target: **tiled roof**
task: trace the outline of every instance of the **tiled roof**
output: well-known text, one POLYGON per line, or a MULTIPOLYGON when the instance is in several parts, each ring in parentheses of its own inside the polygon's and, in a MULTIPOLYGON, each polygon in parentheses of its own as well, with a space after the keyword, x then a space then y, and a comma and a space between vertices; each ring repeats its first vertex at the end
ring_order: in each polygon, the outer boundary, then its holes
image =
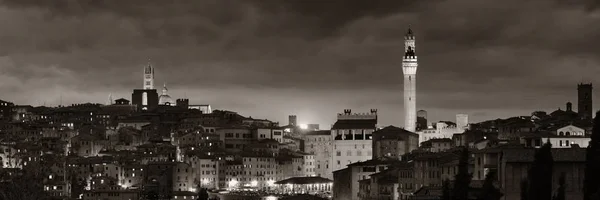
POLYGON ((320 130, 316 131, 310 131, 304 134, 307 135, 331 135, 331 131, 329 130, 320 130))
POLYGON ((405 138, 410 135, 417 137, 418 137, 418 134, 405 130, 405 129, 393 126, 388 126, 384 128, 373 132, 373 137, 379 139, 394 139, 401 140, 405 138))
POLYGON ((335 124, 333 125, 332 129, 374 129, 376 128, 377 120, 375 119, 353 119, 351 120, 337 120, 335 124))
MULTIPOLYGON (((559 149, 552 149, 552 155, 554 162, 585 162, 586 158, 585 159, 586 150, 579 148, 561 148, 559 149)), ((528 149, 507 149, 503 150, 503 156, 506 162, 533 162, 535 153, 537 149, 526 148, 528 149)))
POLYGON ((332 183, 333 181, 326 178, 320 177, 293 177, 291 178, 279 181, 278 181, 274 184, 311 184, 328 183, 332 183))

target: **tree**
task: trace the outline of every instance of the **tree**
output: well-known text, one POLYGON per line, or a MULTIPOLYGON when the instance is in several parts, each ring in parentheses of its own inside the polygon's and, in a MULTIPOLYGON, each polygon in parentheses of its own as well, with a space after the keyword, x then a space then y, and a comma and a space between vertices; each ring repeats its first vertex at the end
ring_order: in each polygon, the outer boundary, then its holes
POLYGON ((504 195, 494 186, 494 182, 496 178, 496 173, 492 171, 487 173, 484 182, 481 195, 476 199, 481 200, 497 200, 504 195))
POLYGON ((442 196, 442 200, 451 200, 450 187, 450 181, 446 179, 446 180, 443 181, 443 187, 442 196))
POLYGON ((597 169, 600 168, 600 112, 597 112, 594 120, 591 138, 591 140, 586 150, 585 176, 584 179, 584 200, 593 200, 599 198, 593 198, 594 196, 598 197, 600 186, 600 180, 596 177, 600 176, 600 174, 597 169))
POLYGON ((208 200, 209 198, 208 191, 204 188, 200 188, 198 194, 198 200, 208 200))
POLYGON ((565 182, 565 173, 562 173, 559 179, 559 187, 556 196, 554 196, 553 200, 566 200, 565 189, 566 189, 565 182))
POLYGON ((552 200, 552 183, 553 161, 551 149, 551 144, 547 141, 540 149, 536 151, 533 164, 529 170, 528 175, 529 178, 528 183, 529 183, 528 190, 528 199, 535 200, 552 200))
POLYGON ((469 151, 467 147, 463 147, 460 153, 458 168, 458 172, 455 176, 455 180, 454 187, 452 193, 452 200, 463 200, 468 199, 468 192, 472 176, 469 172, 469 159, 470 155, 469 151))
POLYGON ((527 199, 528 193, 528 183, 527 179, 523 179, 522 181, 521 179, 521 190, 520 194, 521 196, 521 200, 527 200, 528 198, 527 199))

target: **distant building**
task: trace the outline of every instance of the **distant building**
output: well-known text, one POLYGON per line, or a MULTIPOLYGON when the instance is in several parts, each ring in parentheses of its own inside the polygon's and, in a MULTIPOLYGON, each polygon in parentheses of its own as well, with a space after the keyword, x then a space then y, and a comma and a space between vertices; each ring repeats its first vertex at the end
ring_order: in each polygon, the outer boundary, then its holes
POLYGON ((419 130, 427 129, 428 128, 427 113, 425 110, 419 110, 417 113, 417 124, 416 131, 421 131, 419 130))
POLYGON ((333 137, 333 151, 334 153, 332 157, 333 163, 333 171, 339 170, 344 168, 348 165, 357 162, 366 161, 372 159, 372 133, 376 130, 377 120, 377 110, 372 108, 370 113, 352 113, 350 109, 345 109, 343 113, 338 114, 338 119, 331 129, 331 133, 333 137))
POLYGON ((333 179, 332 169, 333 165, 331 164, 332 152, 332 140, 331 131, 327 130, 321 131, 310 131, 303 135, 305 144, 305 150, 306 152, 314 155, 315 161, 315 174, 318 176, 324 177, 329 179, 333 179))
POLYGON ((437 138, 451 138, 455 134, 463 133, 468 127, 468 116, 464 114, 456 114, 456 123, 444 121, 439 122, 434 125, 436 126, 431 126, 416 133, 419 134, 419 141, 422 142, 432 139, 437 138))
POLYGON ((382 129, 373 132, 373 146, 372 144, 373 159, 388 159, 401 160, 401 156, 407 153, 409 153, 418 148, 419 143, 418 138, 419 138, 418 134, 408 131, 404 129, 392 126, 389 126, 382 129))
POLYGON ((188 109, 196 109, 202 111, 202 113, 207 114, 208 114, 212 113, 212 109, 210 105, 189 105, 188 109))
POLYGON ((552 148, 570 148, 576 145, 581 148, 587 148, 591 140, 590 136, 585 134, 585 130, 581 128, 577 127, 573 125, 569 125, 564 127, 559 128, 552 132, 546 132, 523 134, 521 139, 521 143, 528 147, 532 147, 539 148, 545 143, 549 141, 552 145, 552 148))
POLYGON ((297 122, 297 116, 295 115, 289 115, 288 120, 288 125, 292 126, 296 126, 298 125, 297 122))
POLYGON ((591 120, 593 117, 592 113, 593 107, 593 97, 592 92, 593 88, 591 83, 587 84, 579 84, 578 87, 578 113, 580 118, 582 119, 586 119, 591 120))
POLYGON ((159 97, 159 101, 158 103, 159 105, 174 106, 176 105, 176 103, 171 97, 168 93, 168 90, 165 83, 163 86, 162 92, 160 96, 159 97))

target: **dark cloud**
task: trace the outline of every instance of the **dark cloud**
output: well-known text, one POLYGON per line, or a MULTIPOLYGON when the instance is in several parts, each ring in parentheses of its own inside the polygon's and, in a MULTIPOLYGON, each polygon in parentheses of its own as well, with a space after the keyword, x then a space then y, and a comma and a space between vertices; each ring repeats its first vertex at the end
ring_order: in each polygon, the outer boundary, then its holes
POLYGON ((0 0, 0 52, 1 92, 10 100, 25 103, 58 102, 61 96, 68 96, 65 101, 103 101, 110 92, 128 97, 131 89, 140 86, 140 71, 150 57, 157 68, 157 83, 167 82, 174 96, 186 96, 197 101, 240 111, 256 117, 283 119, 287 113, 301 113, 322 124, 330 124, 337 111, 344 108, 368 109, 380 108, 382 124, 402 125, 402 72, 403 36, 410 24, 417 35, 417 51, 420 67, 418 73, 418 106, 429 111, 434 119, 448 118, 459 112, 471 113, 474 120, 521 114, 540 109, 554 109, 568 101, 575 102, 575 87, 578 82, 594 80, 600 73, 598 54, 600 14, 597 1, 587 0, 554 1, 430 0, 425 1, 391 0, 353 1, 343 0, 244 0, 165 1, 161 0, 58 0, 50 1, 28 0, 0 0))

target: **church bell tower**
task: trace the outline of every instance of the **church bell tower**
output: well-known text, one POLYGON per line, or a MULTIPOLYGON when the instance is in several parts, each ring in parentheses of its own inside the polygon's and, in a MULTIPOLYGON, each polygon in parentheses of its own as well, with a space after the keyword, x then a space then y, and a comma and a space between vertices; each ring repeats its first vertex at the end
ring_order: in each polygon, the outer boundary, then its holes
POLYGON ((402 65, 404 77, 404 102, 405 120, 404 127, 407 131, 415 132, 416 126, 416 75, 418 66, 415 45, 415 37, 410 26, 405 36, 405 56, 404 54, 402 65))
POLYGON ((148 63, 148 64, 144 69, 144 81, 143 88, 147 90, 152 89, 154 89, 154 69, 151 64, 149 60, 148 63))

